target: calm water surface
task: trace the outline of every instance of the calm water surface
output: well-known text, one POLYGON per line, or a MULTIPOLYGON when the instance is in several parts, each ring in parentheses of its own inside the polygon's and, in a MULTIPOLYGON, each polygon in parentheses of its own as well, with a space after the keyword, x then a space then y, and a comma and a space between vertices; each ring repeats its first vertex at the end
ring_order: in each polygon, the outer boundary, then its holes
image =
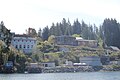
POLYGON ((81 72, 79 73, 49 73, 35 74, 0 74, 0 80, 120 80, 120 72, 82 72, 84 73, 81 72))

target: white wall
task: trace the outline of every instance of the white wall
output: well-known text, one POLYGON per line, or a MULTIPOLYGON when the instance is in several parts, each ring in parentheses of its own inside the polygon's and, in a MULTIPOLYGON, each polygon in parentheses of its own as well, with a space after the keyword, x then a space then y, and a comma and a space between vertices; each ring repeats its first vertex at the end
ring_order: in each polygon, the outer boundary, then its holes
POLYGON ((91 56, 87 57, 80 57, 79 59, 81 64, 82 63, 86 63, 87 65, 94 66, 102 66, 102 64, 99 57, 94 56, 91 56))
POLYGON ((21 50, 25 53, 31 53, 33 48, 36 44, 36 39, 35 38, 27 37, 14 37, 12 41, 12 45, 16 48, 17 45, 17 49, 21 50), (21 49, 20 47, 21 44, 21 49))
POLYGON ((42 67, 50 68, 54 68, 55 67, 55 63, 53 62, 49 62, 51 63, 47 62, 45 63, 40 63, 44 66, 42 67), (47 66, 46 67, 46 65, 47 65, 47 66))

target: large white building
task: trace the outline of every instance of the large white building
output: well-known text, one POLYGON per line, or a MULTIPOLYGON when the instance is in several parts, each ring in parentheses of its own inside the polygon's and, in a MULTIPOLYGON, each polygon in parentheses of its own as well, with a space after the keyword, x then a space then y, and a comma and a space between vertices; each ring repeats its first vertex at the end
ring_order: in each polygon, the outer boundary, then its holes
POLYGON ((89 66, 102 66, 102 64, 100 58, 101 57, 95 56, 89 56, 85 57, 81 57, 79 58, 80 62, 80 63, 84 63, 89 66))
POLYGON ((28 54, 32 52, 33 48, 36 44, 36 38, 33 37, 25 34, 21 35, 15 35, 13 39, 12 38, 12 42, 11 42, 14 47, 19 50, 21 50, 26 54, 28 54))

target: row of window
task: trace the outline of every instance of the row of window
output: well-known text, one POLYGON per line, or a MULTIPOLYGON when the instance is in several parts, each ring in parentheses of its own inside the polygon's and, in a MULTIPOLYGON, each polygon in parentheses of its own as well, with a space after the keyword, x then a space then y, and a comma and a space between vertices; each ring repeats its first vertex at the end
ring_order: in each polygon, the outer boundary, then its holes
MULTIPOLYGON (((30 45, 23 45, 23 49, 27 48, 28 50, 30 47, 30 45)), ((15 45, 15 47, 18 49, 19 46, 19 49, 22 49, 22 45, 15 45)), ((33 48, 33 45, 31 45, 31 48, 33 48)))
MULTIPOLYGON (((13 40, 15 41, 13 42, 18 41, 18 42, 20 41, 24 42, 23 41, 29 42, 28 41, 30 42, 34 40, 13 40)), ((34 42, 35 42, 36 41, 34 41, 34 42)))

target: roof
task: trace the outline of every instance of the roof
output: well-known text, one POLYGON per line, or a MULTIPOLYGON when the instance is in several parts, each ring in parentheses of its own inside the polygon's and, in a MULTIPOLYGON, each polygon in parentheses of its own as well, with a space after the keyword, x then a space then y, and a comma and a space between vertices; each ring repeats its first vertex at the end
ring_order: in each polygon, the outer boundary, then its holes
POLYGON ((15 34, 14 37, 32 37, 34 36, 23 34, 15 34))
POLYGON ((119 48, 114 46, 110 46, 111 49, 117 51, 119 51, 120 49, 119 48))
POLYGON ((81 37, 76 37, 76 40, 83 40, 83 38, 81 37))
POLYGON ((73 65, 79 66, 80 65, 86 65, 86 63, 74 63, 73 65))
POLYGON ((89 40, 79 39, 75 39, 78 41, 90 42, 97 42, 97 40, 89 40))

